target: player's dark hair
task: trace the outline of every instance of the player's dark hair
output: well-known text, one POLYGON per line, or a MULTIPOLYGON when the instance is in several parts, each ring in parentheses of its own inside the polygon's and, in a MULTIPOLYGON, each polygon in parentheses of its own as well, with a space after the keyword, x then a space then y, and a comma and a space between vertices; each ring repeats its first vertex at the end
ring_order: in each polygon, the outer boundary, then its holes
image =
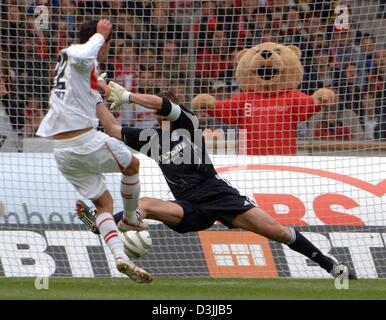
MULTIPOLYGON (((82 44, 86 43, 97 31, 97 25, 99 21, 100 20, 95 19, 86 22, 81 25, 78 35, 79 43, 82 44)), ((112 31, 106 41, 107 42, 111 39, 112 33, 112 31)))

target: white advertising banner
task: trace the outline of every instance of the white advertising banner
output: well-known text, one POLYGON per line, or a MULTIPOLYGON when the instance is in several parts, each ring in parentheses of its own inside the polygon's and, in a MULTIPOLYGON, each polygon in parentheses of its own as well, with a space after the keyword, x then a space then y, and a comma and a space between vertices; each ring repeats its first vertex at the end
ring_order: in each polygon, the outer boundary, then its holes
MULTIPOLYGON (((359 158, 339 157, 260 157, 214 156, 213 162, 220 176, 227 180, 243 194, 255 199, 258 204, 282 223, 297 226, 301 232, 323 251, 346 263, 358 278, 386 278, 386 195, 386 158, 378 157, 359 158)), ((0 276, 15 277, 44 275, 77 277, 120 276, 115 269, 113 259, 100 238, 85 230, 75 215, 74 205, 79 195, 57 170, 52 154, 46 153, 0 153, 0 248, 0 276)), ((331 278, 331 276, 307 258, 291 250, 286 246, 243 231, 228 231, 221 225, 199 233, 179 234, 156 222, 150 229, 154 248, 139 263, 157 276, 271 277, 316 278, 331 278)), ((174 199, 155 161, 138 154, 141 161, 141 195, 165 199, 174 199)), ((119 192, 120 174, 106 174, 106 182, 114 197, 117 212, 122 207, 119 192)))
MULTIPOLYGON (((386 158, 378 157, 359 158, 339 157, 291 157, 213 156, 213 162, 221 177, 226 179, 243 194, 255 199, 259 205, 282 222, 295 225, 337 225, 360 226, 386 226, 386 158)), ((8 218, 8 223, 49 223, 53 222, 78 223, 74 217, 74 203, 80 196, 57 170, 55 161, 50 153, 29 154, 11 153, 0 153, 0 201, 8 218)), ((142 186, 141 195, 165 199, 174 199, 155 161, 138 154, 141 161, 141 180, 142 186)), ((122 209, 119 190, 120 174, 116 174, 106 174, 106 182, 114 197, 116 210, 122 209)))

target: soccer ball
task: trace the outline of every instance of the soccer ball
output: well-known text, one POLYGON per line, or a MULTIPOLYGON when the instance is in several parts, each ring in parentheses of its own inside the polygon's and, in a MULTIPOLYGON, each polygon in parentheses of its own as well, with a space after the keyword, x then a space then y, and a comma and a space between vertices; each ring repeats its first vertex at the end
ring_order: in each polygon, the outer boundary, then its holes
POLYGON ((127 231, 123 233, 123 240, 125 247, 125 252, 127 256, 131 258, 138 259, 143 257, 147 254, 150 249, 152 245, 152 241, 150 235, 148 231, 127 231))

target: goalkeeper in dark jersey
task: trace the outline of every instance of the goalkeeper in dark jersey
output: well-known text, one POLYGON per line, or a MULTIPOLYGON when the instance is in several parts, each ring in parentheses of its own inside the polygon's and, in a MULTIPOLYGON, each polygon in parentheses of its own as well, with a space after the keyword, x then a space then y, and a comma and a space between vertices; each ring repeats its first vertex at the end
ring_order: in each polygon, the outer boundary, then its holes
MULTIPOLYGON (((121 127, 107 108, 99 108, 98 116, 106 132, 111 136, 121 140, 130 147, 154 159, 160 167, 174 197, 175 201, 166 201, 154 198, 144 197, 139 200, 139 212, 143 218, 161 221, 173 230, 180 233, 192 232, 209 229, 217 220, 229 228, 240 228, 263 236, 275 241, 288 245, 292 249, 306 256, 317 263, 324 269, 335 277, 348 271, 347 267, 325 255, 300 233, 292 227, 284 226, 279 223, 267 213, 256 205, 252 199, 242 195, 227 182, 219 177, 207 153, 197 117, 185 108, 174 103, 170 94, 162 97, 158 96, 132 93, 110 80, 109 86, 111 90, 112 108, 119 106, 124 103, 135 103, 154 110, 156 114, 163 118, 161 129, 142 129, 126 127, 121 127)), ((94 225, 92 211, 81 201, 77 201, 78 214, 82 219, 94 232, 98 233, 94 225)), ((120 230, 124 231, 125 222, 121 211, 114 216, 121 226, 120 230)))

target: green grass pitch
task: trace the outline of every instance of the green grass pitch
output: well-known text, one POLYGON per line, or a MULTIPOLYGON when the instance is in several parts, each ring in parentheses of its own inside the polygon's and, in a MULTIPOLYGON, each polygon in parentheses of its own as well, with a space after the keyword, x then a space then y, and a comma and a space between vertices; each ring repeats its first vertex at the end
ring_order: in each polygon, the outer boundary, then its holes
POLYGON ((255 279, 172 278, 155 278, 154 282, 149 285, 135 284, 128 279, 120 278, 93 278, 89 279, 79 278, 49 278, 49 290, 36 290, 34 284, 35 280, 31 278, 0 278, 0 300, 9 299, 75 299, 100 299, 115 300, 122 299, 155 300, 172 300, 197 299, 204 300, 219 299, 224 300, 241 299, 245 300, 272 299, 386 299, 386 280, 356 280, 350 281, 348 290, 337 290, 334 286, 334 280, 306 280, 284 279, 255 279))

